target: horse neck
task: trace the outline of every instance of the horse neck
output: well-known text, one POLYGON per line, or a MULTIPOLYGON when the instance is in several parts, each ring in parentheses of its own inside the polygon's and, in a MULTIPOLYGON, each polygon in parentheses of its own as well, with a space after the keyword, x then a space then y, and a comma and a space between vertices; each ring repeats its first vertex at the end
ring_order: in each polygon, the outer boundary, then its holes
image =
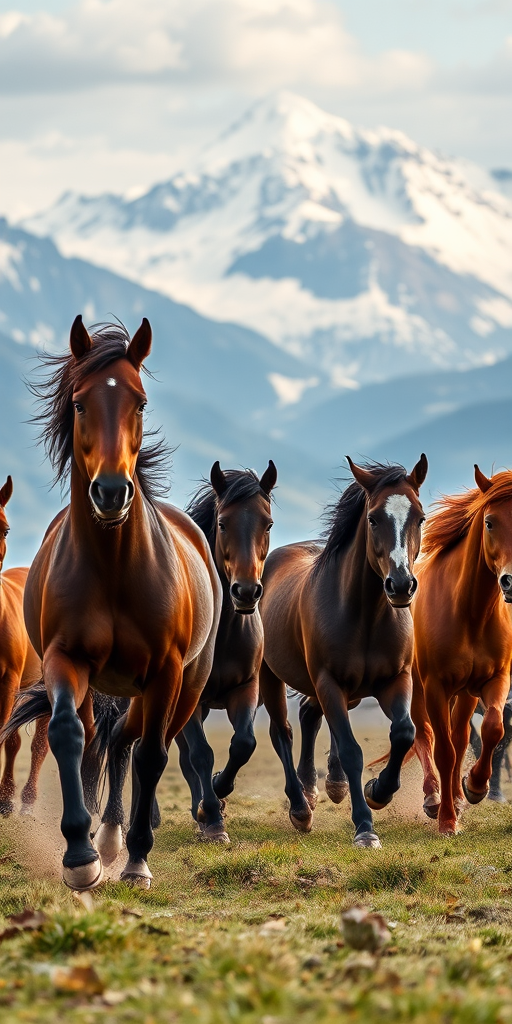
POLYGON ((108 562, 114 566, 118 563, 126 564, 143 556, 148 530, 143 527, 147 520, 143 496, 138 483, 135 478, 135 492, 131 508, 125 521, 117 526, 106 526, 93 515, 89 495, 89 482, 83 479, 74 461, 71 468, 70 506, 70 515, 71 535, 77 545, 86 549, 88 555, 92 560, 96 556, 103 563, 108 562))
POLYGON ((349 546, 326 564, 326 571, 334 577, 332 584, 338 592, 340 603, 351 608, 359 618, 368 618, 373 620, 377 606, 386 600, 383 589, 382 581, 370 565, 367 554, 367 545, 366 514, 362 514, 355 535, 349 546))
MULTIPOLYGON (((460 554, 461 558, 459 575, 455 589, 455 599, 465 617, 477 622, 482 622, 492 617, 500 603, 500 594, 498 582, 495 575, 488 567, 485 559, 482 540, 483 522, 483 512, 479 512, 475 517, 467 534, 461 542, 460 554)), ((458 552, 458 544, 454 551, 458 552)))

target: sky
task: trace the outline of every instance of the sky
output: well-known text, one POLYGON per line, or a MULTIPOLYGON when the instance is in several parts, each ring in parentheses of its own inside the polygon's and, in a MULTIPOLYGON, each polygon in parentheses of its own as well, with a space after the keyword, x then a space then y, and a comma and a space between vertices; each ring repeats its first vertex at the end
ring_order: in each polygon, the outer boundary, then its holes
POLYGON ((404 131, 417 142, 449 155, 472 160, 488 168, 512 166, 512 0, 251 0, 74 0, 16 0, 0 0, 0 214, 13 220, 43 208, 68 189, 90 194, 111 191, 134 195, 189 164, 197 153, 256 99, 280 88, 292 89, 358 125, 371 128, 384 124, 404 131))

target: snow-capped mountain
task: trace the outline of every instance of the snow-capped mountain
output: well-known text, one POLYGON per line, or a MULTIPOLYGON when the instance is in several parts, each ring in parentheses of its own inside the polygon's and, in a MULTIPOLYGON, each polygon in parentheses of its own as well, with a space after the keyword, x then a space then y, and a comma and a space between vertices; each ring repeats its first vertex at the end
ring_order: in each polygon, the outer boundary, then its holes
POLYGON ((303 375, 308 387, 318 366, 329 373, 334 386, 354 388, 362 383, 437 368, 461 368, 491 363, 512 352, 512 205, 490 174, 437 156, 394 130, 363 131, 291 93, 281 93, 257 104, 204 152, 196 165, 133 200, 110 194, 92 198, 67 193, 54 207, 24 222, 28 231, 53 237, 63 252, 93 262, 186 304, 211 319, 232 321, 257 331, 313 367, 303 375))

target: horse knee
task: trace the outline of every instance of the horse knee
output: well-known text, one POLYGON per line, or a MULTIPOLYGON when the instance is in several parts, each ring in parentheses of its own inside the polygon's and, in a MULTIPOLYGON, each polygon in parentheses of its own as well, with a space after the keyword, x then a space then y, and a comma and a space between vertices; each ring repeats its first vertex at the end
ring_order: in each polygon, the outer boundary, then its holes
POLYGON ((393 724, 391 730, 391 743, 397 745, 406 752, 411 748, 415 740, 416 732, 412 719, 408 715, 393 724))
POLYGON ((230 747, 230 755, 235 761, 247 762, 253 754, 256 748, 256 739, 252 730, 242 735, 235 735, 232 740, 230 747))

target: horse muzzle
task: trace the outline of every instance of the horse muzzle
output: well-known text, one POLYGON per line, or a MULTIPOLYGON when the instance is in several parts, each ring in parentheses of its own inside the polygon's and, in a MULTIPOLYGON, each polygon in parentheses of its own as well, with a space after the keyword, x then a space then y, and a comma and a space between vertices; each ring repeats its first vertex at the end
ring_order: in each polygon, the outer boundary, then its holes
POLYGON ((230 585, 230 594, 235 611, 239 614, 253 614, 263 593, 263 586, 259 581, 255 582, 240 583, 235 581, 230 585))
POLYGON ((129 512, 135 491, 133 482, 128 478, 117 476, 108 477, 99 475, 90 483, 89 496, 96 514, 102 521, 119 522, 124 520, 129 512))
POLYGON ((397 608, 408 607, 411 603, 418 586, 416 578, 412 575, 393 577, 390 574, 384 581, 384 590, 389 603, 392 607, 397 608))
POLYGON ((500 586, 504 599, 506 603, 512 603, 512 574, 504 573, 499 579, 500 586))

